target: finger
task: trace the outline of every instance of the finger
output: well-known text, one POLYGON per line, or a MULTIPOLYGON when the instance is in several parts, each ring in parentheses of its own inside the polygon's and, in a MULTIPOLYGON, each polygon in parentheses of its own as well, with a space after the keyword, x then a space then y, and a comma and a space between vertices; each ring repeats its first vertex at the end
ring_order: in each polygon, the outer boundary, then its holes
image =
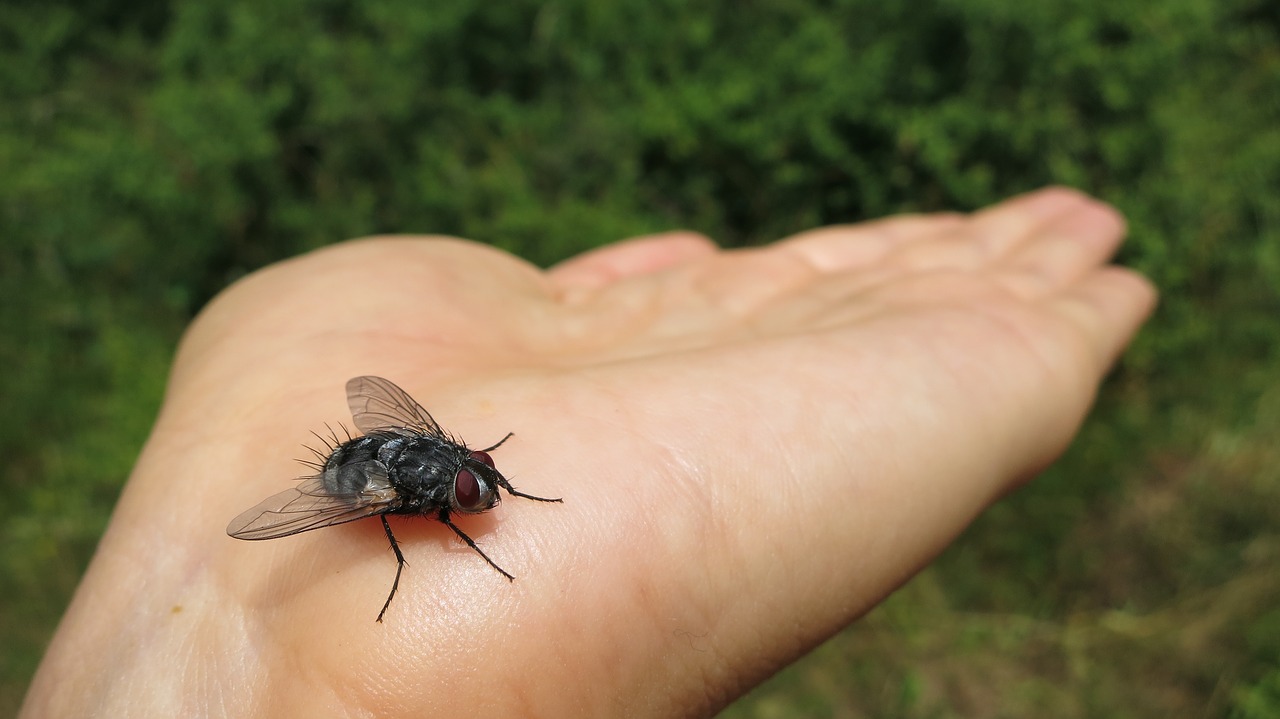
POLYGON ((1012 198, 975 213, 964 231, 983 247, 989 257, 996 258, 1009 254, 1033 238, 1039 229, 1060 216, 1070 214, 1088 206, 1103 206, 1100 202, 1074 189, 1055 186, 1038 190, 1012 198))
POLYGON ((891 264, 902 270, 973 269, 983 266, 1027 241, 1041 225, 1083 206, 1100 204, 1083 194, 1070 188, 1050 187, 1010 199, 967 217, 957 213, 940 213, 929 215, 905 215, 859 225, 831 227, 804 233, 779 244, 780 248, 797 253, 820 272, 835 272, 862 268, 875 264, 891 264))
POLYGON ((818 288, 833 280, 842 286, 850 282, 876 284, 901 274, 898 268, 886 268, 881 259, 901 245, 926 241, 956 230, 966 221, 961 214, 938 213, 929 215, 903 215, 855 225, 825 227, 805 232, 764 247, 732 250, 721 253, 692 283, 709 303, 734 315, 745 316, 780 296, 791 293, 801 287, 818 288))
POLYGON ((1096 358, 1100 375, 1113 363, 1154 308, 1157 300, 1157 290, 1145 277, 1129 269, 1112 266, 1097 270, 1064 292, 1048 300, 1048 306, 1081 330, 1096 358))
POLYGON ((1005 201, 967 217, 955 216, 954 226, 921 236, 916 241, 897 243, 881 264, 907 272, 923 272, 941 270, 973 270, 985 267, 1012 249, 1021 245, 1045 223, 1051 221, 1062 213, 1092 201, 1077 191, 1062 188, 1048 188, 1005 201))
POLYGON ((576 256, 554 266, 547 271, 548 278, 559 290, 595 290, 627 277, 656 272, 714 253, 717 247, 709 238, 695 232, 677 231, 628 239, 576 256))
POLYGON ((796 255, 821 273, 840 272, 859 269, 873 264, 904 245, 931 239, 954 231, 964 223, 964 216, 954 213, 937 213, 926 215, 902 215, 856 225, 845 225, 826 227, 805 232, 786 239, 773 246, 776 250, 796 255))
POLYGON ((1028 298, 1041 297, 1068 285, 1105 262, 1114 254, 1126 232, 1126 225, 1122 216, 1110 206, 1095 202, 1077 205, 1055 216, 1034 231, 1029 239, 999 261, 1001 282, 1020 296, 1028 298))

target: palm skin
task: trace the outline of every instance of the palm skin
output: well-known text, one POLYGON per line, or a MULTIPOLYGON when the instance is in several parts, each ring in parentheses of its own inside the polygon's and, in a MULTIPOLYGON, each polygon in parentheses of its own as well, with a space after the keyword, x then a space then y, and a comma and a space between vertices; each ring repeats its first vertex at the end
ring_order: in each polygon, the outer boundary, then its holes
POLYGON ((1124 233, 1116 212, 1073 191, 1049 188, 972 215, 913 216, 814 231, 760 249, 724 252, 695 234, 660 235, 612 245, 544 271, 486 246, 442 238, 372 239, 343 245, 266 268, 226 292, 194 323, 178 354, 163 410, 88 572, 27 697, 26 716, 103 715, 653 716, 708 715, 867 611, 936 555, 984 508, 1053 460, 1070 442, 1105 372, 1155 303, 1152 287, 1133 272, 1106 265, 1124 233), (547 505, 509 496, 491 512, 455 520, 515 581, 510 583, 429 517, 390 520, 409 563, 383 625, 373 622, 396 568, 379 521, 368 520, 267 542, 238 542, 223 533, 228 518, 287 485, 310 430, 349 420, 342 388, 348 377, 383 375, 409 391, 449 431, 482 448, 514 432, 493 458, 520 491, 565 501, 547 505), (178 494, 184 511, 166 510, 178 494))

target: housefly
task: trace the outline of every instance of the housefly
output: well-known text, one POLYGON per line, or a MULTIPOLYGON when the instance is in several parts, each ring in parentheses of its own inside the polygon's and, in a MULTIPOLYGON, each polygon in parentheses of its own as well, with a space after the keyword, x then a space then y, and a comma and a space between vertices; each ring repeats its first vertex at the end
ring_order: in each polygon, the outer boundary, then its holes
POLYGON ((348 403, 355 425, 364 436, 334 442, 309 465, 317 471, 294 487, 270 497, 232 520, 226 530, 231 537, 246 540, 272 539, 379 515, 397 561, 397 572, 389 594, 376 620, 380 623, 394 596, 406 561, 385 517, 389 514, 433 516, 449 528, 490 565, 509 580, 515 579, 482 551, 473 540, 451 521, 452 513, 475 514, 489 510, 499 503, 499 486, 509 494, 541 502, 562 502, 518 492, 497 469, 489 453, 502 445, 511 434, 486 449, 473 450, 444 431, 426 410, 395 384, 381 377, 364 376, 351 379, 346 386, 348 403))

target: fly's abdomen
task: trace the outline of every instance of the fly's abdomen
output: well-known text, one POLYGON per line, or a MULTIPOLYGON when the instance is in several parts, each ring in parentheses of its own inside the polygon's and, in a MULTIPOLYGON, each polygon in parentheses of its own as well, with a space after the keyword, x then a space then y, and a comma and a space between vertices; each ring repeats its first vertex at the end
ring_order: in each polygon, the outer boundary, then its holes
POLYGON ((369 467, 374 466, 381 468, 383 481, 385 481, 385 467, 377 463, 379 449, 386 443, 386 439, 376 436, 366 436, 345 443, 336 448, 325 463, 321 478, 325 490, 334 496, 355 495, 365 491, 372 479, 369 475, 369 467))

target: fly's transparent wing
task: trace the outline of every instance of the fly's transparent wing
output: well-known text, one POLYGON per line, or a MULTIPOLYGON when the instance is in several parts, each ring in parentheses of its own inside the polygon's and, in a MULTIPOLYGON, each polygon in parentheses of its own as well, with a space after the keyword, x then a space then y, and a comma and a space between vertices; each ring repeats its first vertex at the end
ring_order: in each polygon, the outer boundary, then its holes
POLYGON ((429 413, 405 392, 389 380, 373 376, 360 376, 347 381, 347 392, 348 402, 356 427, 366 434, 382 431, 388 431, 407 427, 440 437, 446 437, 444 433, 429 413))
POLYGON ((325 487, 322 477, 318 475, 304 479, 295 487, 272 496, 233 519, 226 529, 231 537, 247 540, 260 540, 276 538, 356 520, 386 512, 398 496, 387 478, 385 468, 377 460, 349 465, 345 470, 362 472, 368 480, 360 491, 349 493, 333 493, 325 487))

